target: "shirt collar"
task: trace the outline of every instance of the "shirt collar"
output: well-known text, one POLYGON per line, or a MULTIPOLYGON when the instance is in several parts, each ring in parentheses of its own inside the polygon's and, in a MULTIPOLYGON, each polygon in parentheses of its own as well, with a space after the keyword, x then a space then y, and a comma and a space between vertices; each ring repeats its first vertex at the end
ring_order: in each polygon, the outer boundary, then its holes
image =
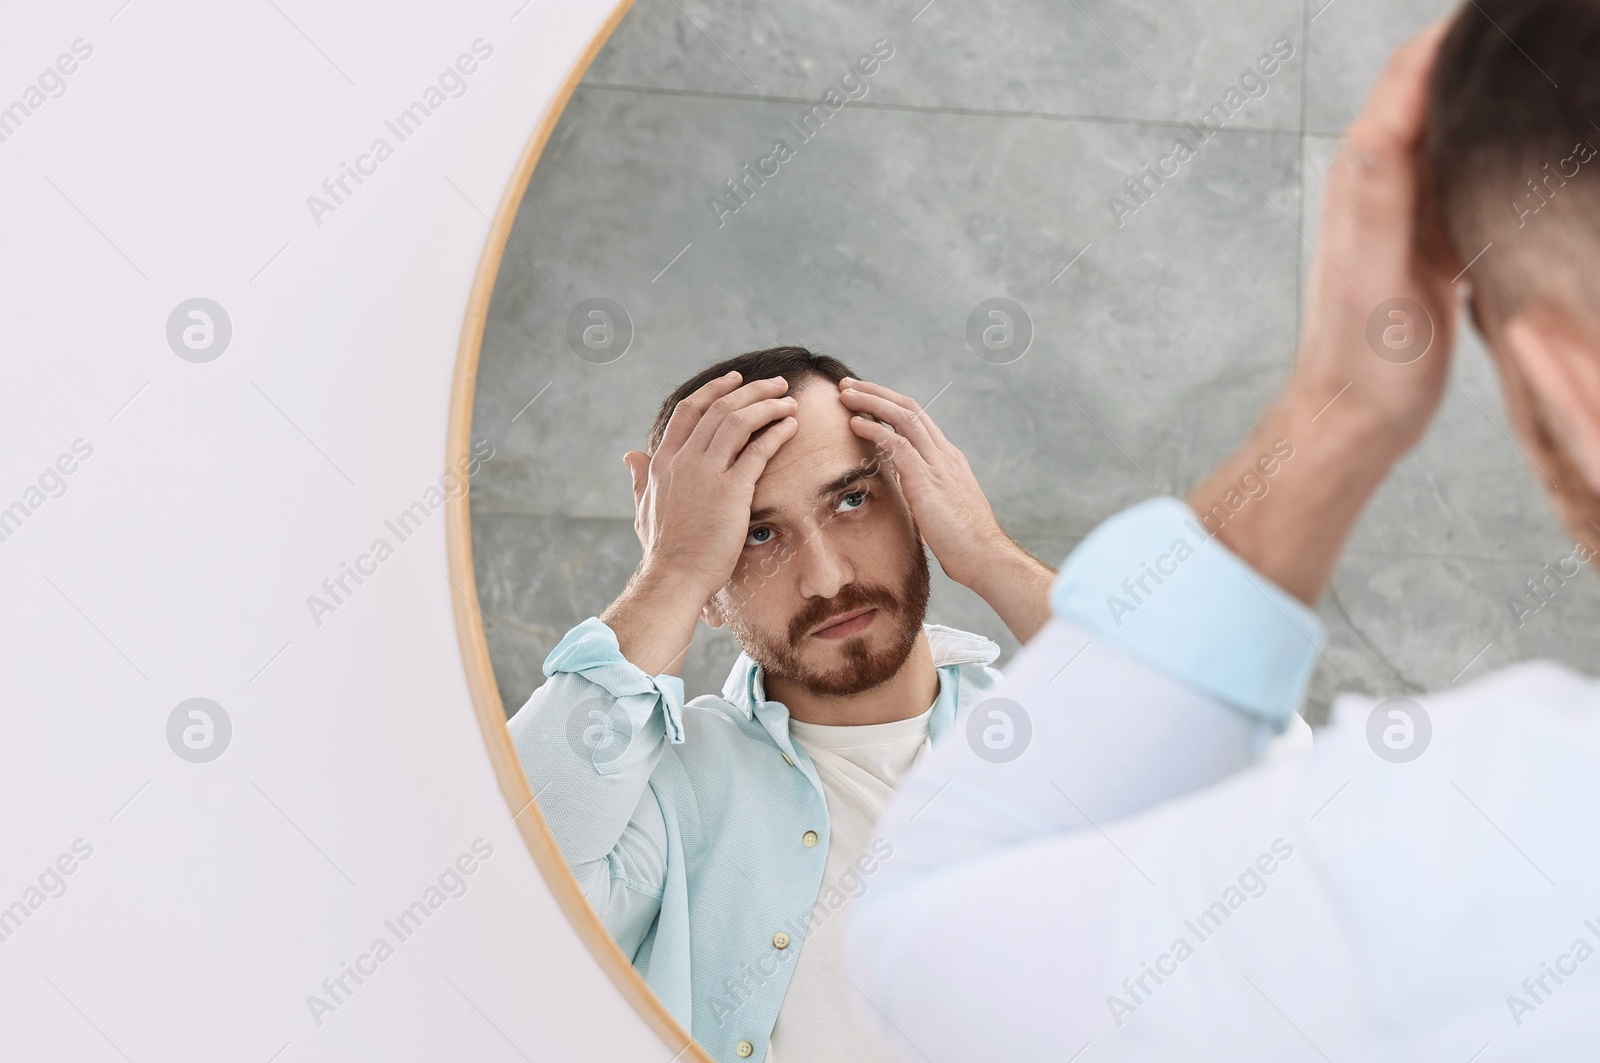
MULTIPOLYGON (((938 624, 924 623, 923 628, 928 638, 933 664, 937 669, 948 665, 989 664, 1001 653, 998 644, 985 636, 938 624)), ((752 717, 755 707, 765 703, 763 669, 745 652, 741 651, 723 687, 722 697, 740 710, 747 720, 752 717)))

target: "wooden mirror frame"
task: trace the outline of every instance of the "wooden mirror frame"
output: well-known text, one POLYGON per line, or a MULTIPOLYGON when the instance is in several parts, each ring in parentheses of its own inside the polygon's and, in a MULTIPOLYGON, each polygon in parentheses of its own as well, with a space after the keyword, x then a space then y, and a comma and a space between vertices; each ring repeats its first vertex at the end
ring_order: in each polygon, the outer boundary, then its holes
MULTIPOLYGON (((584 896, 535 801, 509 735, 506 716, 493 671, 476 586, 470 533, 470 489, 446 502, 447 555, 455 626, 477 721, 487 747, 498 785, 528 850, 564 914, 612 983, 669 1050, 677 1050, 670 1062, 715 1063, 638 974, 584 896)), ((468 461, 477 370, 490 302, 509 234, 534 169, 555 126, 589 65, 634 1, 620 0, 567 76, 526 144, 496 208, 471 288, 453 375, 444 468, 461 468, 468 461)))

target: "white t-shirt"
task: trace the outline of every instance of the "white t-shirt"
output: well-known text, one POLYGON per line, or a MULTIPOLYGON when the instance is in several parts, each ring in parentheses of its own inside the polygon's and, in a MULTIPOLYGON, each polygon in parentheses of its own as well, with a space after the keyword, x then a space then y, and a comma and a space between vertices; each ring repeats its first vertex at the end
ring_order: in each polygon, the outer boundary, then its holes
POLYGON ((901 1058, 878 1030, 863 1022, 856 990, 844 975, 842 956, 842 912, 852 899, 871 889, 872 877, 884 860, 892 860, 892 846, 874 835, 874 828, 901 778, 931 745, 929 735, 930 708, 913 718, 870 725, 820 725, 789 719, 790 737, 810 755, 822 783, 829 815, 831 837, 815 916, 801 950, 773 1031, 765 1063, 894 1063, 901 1058))

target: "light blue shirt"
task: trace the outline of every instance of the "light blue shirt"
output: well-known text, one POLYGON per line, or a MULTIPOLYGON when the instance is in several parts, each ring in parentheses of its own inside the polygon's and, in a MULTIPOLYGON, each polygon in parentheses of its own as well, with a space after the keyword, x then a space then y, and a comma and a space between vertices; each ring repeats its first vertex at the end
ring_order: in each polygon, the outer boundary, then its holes
POLYGON ((1080 625, 1125 653, 1281 733, 1296 713, 1326 637, 1325 625, 1308 607, 1264 577, 1215 538, 1189 505, 1171 496, 1161 496, 1144 501, 1105 520, 1084 539, 1062 565, 1049 595, 1054 616, 1080 625))
MULTIPOLYGON (((613 630, 593 616, 569 631, 543 662, 547 681, 508 723, 515 747, 540 807, 589 901, 644 979, 715 1060, 763 1059, 819 893, 830 840, 824 791, 808 755, 790 739, 787 707, 764 697, 761 668, 742 652, 719 696, 704 695, 685 705, 681 678, 647 674, 622 657, 613 630), (785 949, 774 944, 779 931, 790 937, 785 949)), ((1174 497, 1150 499, 1105 521, 1069 555, 1051 589, 1052 610, 1254 721, 1264 733, 1282 733, 1295 713, 1324 635, 1318 617, 1210 538, 1192 510, 1174 497), (1194 617, 1211 618, 1210 635, 1195 632, 1194 617), (1242 638, 1255 652, 1239 654, 1242 638)), ((927 624, 941 687, 930 718, 930 739, 936 746, 999 681, 997 644, 983 636, 927 624)))
MULTIPOLYGON (((647 983, 717 1061, 762 1060, 818 900, 830 840, 829 817, 823 788, 810 756, 790 738, 788 708, 764 696, 762 669, 741 652, 719 696, 703 695, 685 704, 682 680, 669 674, 650 676, 621 656, 614 630, 594 616, 571 629, 544 660, 546 681, 508 722, 513 742, 539 806, 589 902, 647 983), (782 949, 773 940, 780 931, 790 939, 782 949), (738 1056, 740 1042, 750 1042, 750 1056, 738 1056)), ((1000 648, 989 638, 936 624, 924 624, 940 686, 929 719, 930 739, 936 746, 1002 676, 991 666, 1000 648)))

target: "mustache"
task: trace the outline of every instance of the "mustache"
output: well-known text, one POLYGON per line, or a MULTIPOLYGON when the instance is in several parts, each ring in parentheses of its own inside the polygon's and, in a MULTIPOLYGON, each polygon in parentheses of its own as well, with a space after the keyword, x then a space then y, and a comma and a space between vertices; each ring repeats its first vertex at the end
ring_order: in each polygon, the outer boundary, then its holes
POLYGON ((833 598, 816 600, 808 605, 791 620, 788 634, 791 645, 798 645, 815 628, 832 617, 852 610, 868 606, 877 607, 891 614, 899 613, 900 601, 888 588, 878 585, 855 583, 842 588, 833 598))

